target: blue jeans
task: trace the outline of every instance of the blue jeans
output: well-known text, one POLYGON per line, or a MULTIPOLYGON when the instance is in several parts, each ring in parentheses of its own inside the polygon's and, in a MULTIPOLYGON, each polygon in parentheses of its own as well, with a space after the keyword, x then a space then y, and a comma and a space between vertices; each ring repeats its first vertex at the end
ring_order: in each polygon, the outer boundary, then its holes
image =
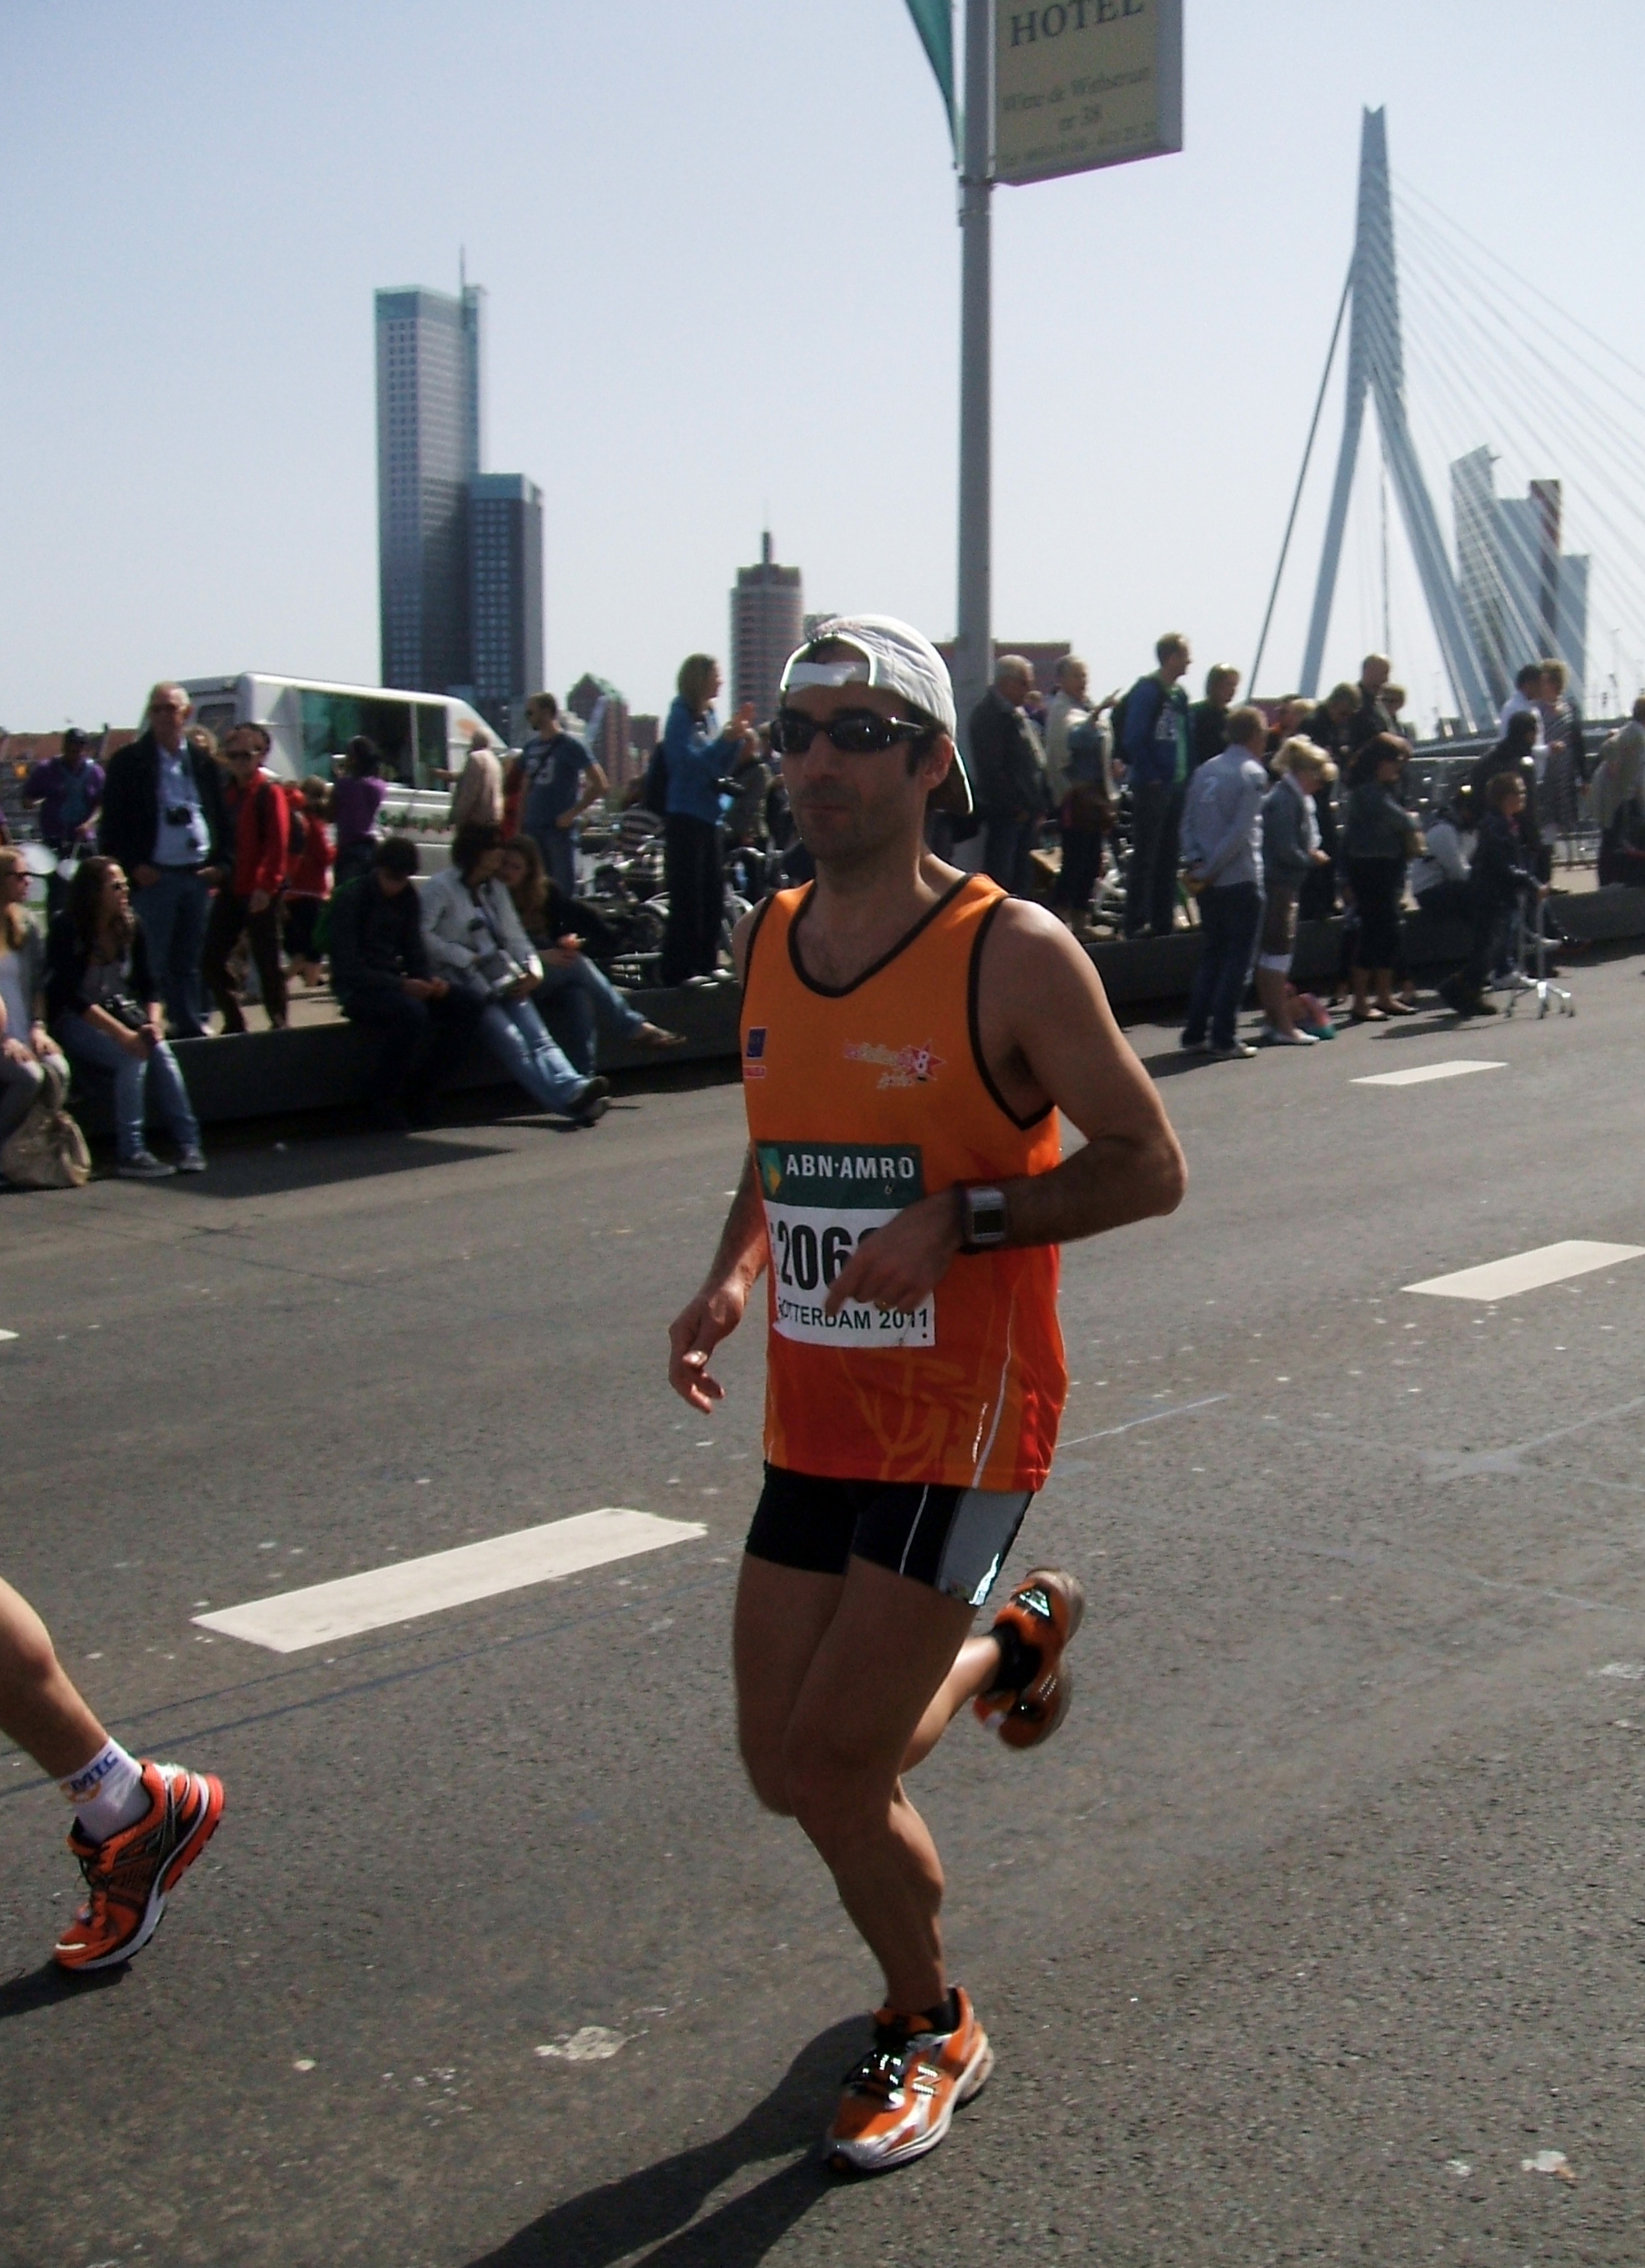
POLYGON ((602 1013, 622 1037, 630 1037, 643 1027, 646 1020, 622 997, 597 965, 579 953, 566 965, 550 964, 533 997, 533 1005, 547 1019, 569 1059, 583 1077, 592 1076, 596 1069, 596 1027, 602 1013))
POLYGON ((536 828, 525 830, 533 834, 543 858, 545 868, 559 891, 568 899, 575 894, 577 873, 577 852, 579 831, 574 827, 563 830, 550 821, 536 828))
POLYGON ((1234 1043, 1236 1016, 1249 977, 1263 910, 1263 892, 1256 883, 1235 883, 1207 889, 1199 898, 1203 941, 1202 953, 1193 979, 1182 1039, 1185 1045, 1195 1046, 1206 1038, 1208 1019, 1212 1047, 1224 1049, 1234 1043))
POLYGON ((183 868, 162 868, 153 884, 132 890, 132 910, 143 926, 148 948, 151 970, 164 1006, 172 1037, 199 1037, 204 1034, 202 960, 211 890, 200 875, 183 868))
POLYGON ((147 1054, 129 1054, 118 1041, 78 1014, 69 1013, 59 1018, 55 1032, 73 1065, 113 1074, 116 1153, 123 1163, 144 1149, 147 1104, 154 1102, 180 1150, 199 1147, 201 1132, 170 1045, 162 1043, 147 1054))
POLYGON ((986 814, 983 871, 1013 896, 1029 896, 1032 870, 1029 857, 1034 842, 1037 823, 1032 819, 1021 820, 1009 812, 996 811, 986 814))
POLYGON ((505 1001, 488 1004, 480 1018, 480 1036, 494 1055, 533 1100, 548 1110, 563 1111, 571 1109, 587 1081, 575 1071, 550 1036, 535 1008, 528 1001, 505 1001))

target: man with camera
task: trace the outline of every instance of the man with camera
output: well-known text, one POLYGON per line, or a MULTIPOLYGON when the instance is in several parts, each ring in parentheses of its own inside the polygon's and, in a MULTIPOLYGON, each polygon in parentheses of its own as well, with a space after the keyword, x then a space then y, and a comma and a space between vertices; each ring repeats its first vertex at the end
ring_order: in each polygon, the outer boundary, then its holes
POLYGON ((161 681, 150 692, 145 731, 110 759, 106 771, 97 847, 125 870, 133 885, 132 910, 145 932, 172 1037, 197 1037, 204 1034, 201 964, 212 887, 221 880, 224 819, 220 773, 211 756, 189 745, 185 731, 193 708, 186 691, 175 681, 161 681))

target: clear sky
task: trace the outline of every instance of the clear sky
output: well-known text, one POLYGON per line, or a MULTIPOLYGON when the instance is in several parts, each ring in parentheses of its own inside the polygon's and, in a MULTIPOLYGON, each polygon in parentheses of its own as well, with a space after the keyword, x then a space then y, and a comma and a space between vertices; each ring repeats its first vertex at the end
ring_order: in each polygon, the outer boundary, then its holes
MULTIPOLYGON (((664 703, 683 652, 725 650, 728 588, 769 518, 780 558, 803 567, 807 605, 893 611, 943 636, 953 624, 958 241, 945 119, 902 0, 628 0, 621 8, 546 0, 275 0, 255 8, 207 0, 12 0, 0 13, 0 78, 7 90, 0 292, 0 722, 15 730, 133 719, 151 678, 248 669, 373 682, 377 675, 373 287, 455 284, 459 244, 489 295, 489 465, 532 474, 545 492, 548 678, 563 691, 586 668, 616 681, 637 710, 664 703)), ((1250 663, 1351 243, 1361 105, 1386 103, 1394 174, 1645 366, 1645 267, 1639 259, 1642 17, 1623 0, 1552 10, 1527 0, 1271 0, 1262 8, 1188 0, 1185 154, 996 195, 995 632, 1075 640, 1105 686, 1149 666, 1159 630, 1187 629, 1197 658, 1250 663)), ((1357 502, 1326 665, 1339 675, 1381 635, 1375 473, 1357 502)), ((1261 690, 1278 693, 1297 669, 1337 423, 1334 393, 1261 690)), ((1435 662, 1401 542, 1390 577, 1394 651, 1420 714, 1434 706, 1435 662)), ((1492 441, 1466 391, 1413 421, 1439 447, 1492 441)), ((1581 368, 1583 340, 1507 293, 1509 313, 1581 368)), ((1645 624, 1607 620, 1601 661, 1630 672, 1645 624)), ((1487 406, 1499 373, 1482 351, 1469 381, 1487 406)), ((1506 461, 1503 486, 1565 466, 1506 461)))

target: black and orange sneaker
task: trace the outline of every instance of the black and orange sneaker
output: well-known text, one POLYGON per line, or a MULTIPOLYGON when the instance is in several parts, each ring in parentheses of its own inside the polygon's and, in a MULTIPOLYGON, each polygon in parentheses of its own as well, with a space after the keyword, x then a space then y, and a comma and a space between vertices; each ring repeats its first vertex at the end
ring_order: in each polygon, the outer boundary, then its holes
POLYGON ((993 2067, 994 2054, 965 1992, 954 1987, 958 2024, 947 2033, 911 2028, 911 2018, 882 2009, 875 2014, 873 2044, 845 2077, 840 2105, 825 2141, 825 2157, 838 2170, 867 2174, 887 2171, 933 2150, 945 2137, 956 2108, 973 2098, 985 2084, 993 2067))
POLYGON ((168 1895, 215 1832, 224 1804, 222 1781, 176 1766, 144 1760, 142 1786, 150 1802, 143 1817, 99 1844, 89 1841, 76 1822, 67 1841, 85 1877, 90 1896, 55 1948, 55 1958, 63 1967, 78 1972, 100 1969, 127 1960, 147 1943, 162 1918, 168 1895))
POLYGON ((1030 1748, 1048 1739, 1065 1717, 1072 1695, 1072 1675, 1063 1663, 1064 1652, 1082 1623, 1085 1604, 1082 1586, 1067 1571, 1042 1568, 1032 1571, 1000 1609, 990 1634, 1002 1638, 1003 1684, 974 1700, 974 1712, 984 1724, 997 1726, 1002 1741, 1014 1748, 1030 1748))

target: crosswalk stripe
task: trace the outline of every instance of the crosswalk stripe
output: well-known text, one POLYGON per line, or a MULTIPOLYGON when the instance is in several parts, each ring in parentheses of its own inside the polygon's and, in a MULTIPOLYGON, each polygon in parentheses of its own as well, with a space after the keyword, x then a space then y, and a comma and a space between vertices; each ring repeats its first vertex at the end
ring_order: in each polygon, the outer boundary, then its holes
POLYGON ((1404 1286, 1407 1292, 1492 1302, 1645 1255, 1645 1247, 1586 1240, 1565 1240, 1489 1263, 1404 1286))
POLYGON ((281 1653, 289 1653, 579 1572, 704 1536, 705 1526, 621 1507, 603 1507, 573 1517, 193 1617, 198 1626, 281 1653))
POLYGON ((1446 1059, 1439 1062, 1410 1067, 1391 1071, 1357 1077, 1349 1083, 1388 1087, 1405 1087, 1508 1067, 1502 1062, 1480 1059, 1446 1059))

